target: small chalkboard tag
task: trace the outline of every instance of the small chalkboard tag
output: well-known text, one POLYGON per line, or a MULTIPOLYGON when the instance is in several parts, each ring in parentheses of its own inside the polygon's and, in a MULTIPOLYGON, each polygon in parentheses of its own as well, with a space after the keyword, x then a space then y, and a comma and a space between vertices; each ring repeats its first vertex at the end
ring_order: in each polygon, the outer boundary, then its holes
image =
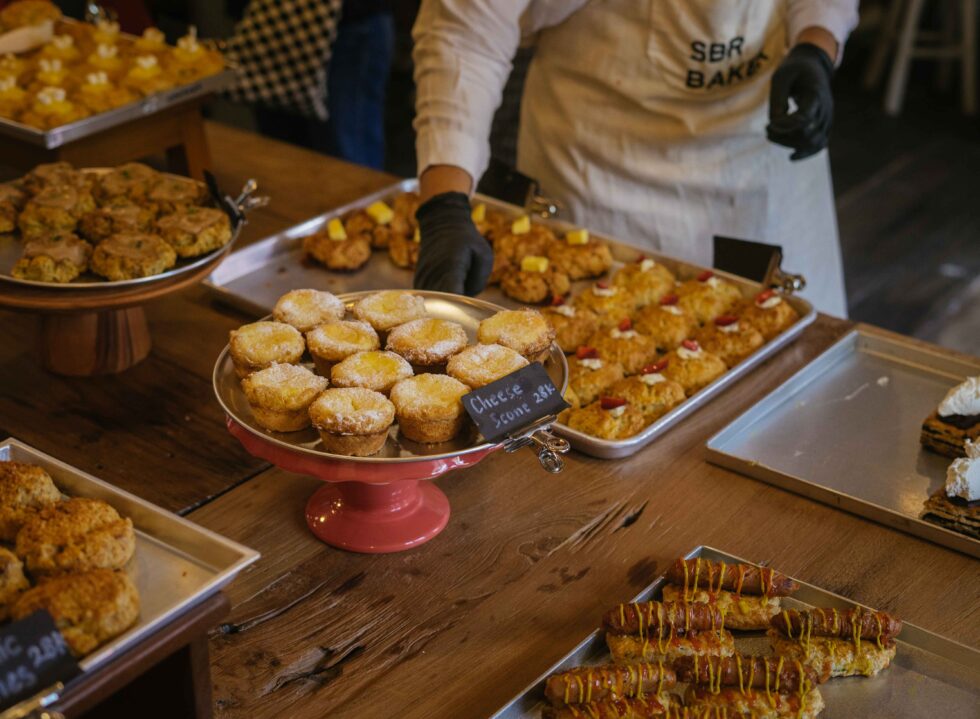
POLYGON ((464 407, 486 440, 490 442, 495 442, 549 415, 557 414, 569 406, 563 399, 540 362, 535 362, 485 386, 471 391, 463 397, 464 407))
POLYGON ((52 617, 47 611, 38 611, 21 620, 7 624, 0 631, 0 710, 6 709, 60 681, 64 682, 81 672, 61 634, 56 628, 52 617))

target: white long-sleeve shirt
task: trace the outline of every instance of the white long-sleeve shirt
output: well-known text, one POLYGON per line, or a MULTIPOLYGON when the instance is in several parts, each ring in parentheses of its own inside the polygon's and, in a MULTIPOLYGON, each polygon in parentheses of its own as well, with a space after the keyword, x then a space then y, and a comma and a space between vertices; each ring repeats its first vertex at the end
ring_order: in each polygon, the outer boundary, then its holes
MULTIPOLYGON (((558 25, 587 4, 590 0, 424 0, 413 33, 415 44, 414 55, 417 96, 415 125, 419 174, 431 165, 446 164, 462 167, 476 180, 484 173, 489 160, 489 136, 492 117, 501 100, 501 94, 511 68, 511 61, 522 38, 558 25)), ((813 26, 825 28, 834 36, 841 48, 858 20, 858 0, 782 0, 786 4, 787 44, 791 43, 803 29, 813 26)))

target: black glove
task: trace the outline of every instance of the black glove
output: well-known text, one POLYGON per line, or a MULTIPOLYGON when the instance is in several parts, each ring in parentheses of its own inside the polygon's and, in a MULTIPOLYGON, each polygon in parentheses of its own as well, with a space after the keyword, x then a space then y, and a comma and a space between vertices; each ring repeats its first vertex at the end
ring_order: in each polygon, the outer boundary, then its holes
POLYGON ((477 230, 472 220, 470 201, 464 193, 448 192, 433 197, 420 206, 416 214, 420 231, 421 245, 414 277, 414 288, 474 296, 484 289, 493 267, 493 252, 489 243, 477 230))
POLYGON ((769 122, 766 135, 771 142, 795 149, 790 160, 800 160, 817 153, 827 146, 833 115, 833 99, 831 85, 833 62, 826 52, 811 43, 801 43, 794 47, 775 71, 771 82, 769 122), (789 114, 789 98, 795 101, 798 110, 789 114))

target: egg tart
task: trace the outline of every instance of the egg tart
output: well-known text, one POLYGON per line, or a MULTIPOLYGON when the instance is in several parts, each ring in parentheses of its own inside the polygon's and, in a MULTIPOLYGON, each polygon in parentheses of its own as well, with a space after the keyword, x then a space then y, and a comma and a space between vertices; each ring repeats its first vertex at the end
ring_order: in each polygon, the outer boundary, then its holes
POLYGON ((599 319, 600 327, 604 328, 617 326, 623 319, 630 318, 636 306, 636 300, 627 289, 600 280, 575 296, 573 303, 576 307, 590 310, 596 314, 599 319))
POLYGON ((397 326, 413 320, 422 318, 427 315, 424 299, 420 296, 407 291, 393 290, 388 290, 369 295, 357 302, 353 308, 353 313, 356 318, 369 324, 379 333, 385 333, 397 326))
POLYGON ((253 373, 242 379, 241 385, 256 423, 266 429, 279 432, 289 432, 298 431, 310 426, 309 408, 314 400, 328 385, 328 380, 299 365, 273 363, 268 367, 253 373))
POLYGON ((422 318, 399 325, 390 331, 387 338, 386 349, 396 353, 411 363, 416 370, 422 372, 427 371, 432 372, 443 368, 450 357, 464 349, 468 343, 467 335, 462 326, 455 322, 433 318, 422 318))
POLYGON ((676 279, 674 275, 665 265, 649 258, 641 258, 637 261, 626 265, 619 270, 613 278, 613 285, 624 288, 634 299, 638 308, 657 303, 665 296, 673 292, 676 279))
POLYGON ((395 416, 395 406, 383 395, 372 390, 358 387, 328 389, 321 393, 310 407, 309 413, 313 426, 319 432, 324 450, 330 453, 347 456, 369 456, 377 453, 383 448, 395 416))
POLYGON ((692 340, 686 340, 677 349, 670 352, 663 358, 667 363, 662 372, 665 377, 680 384, 689 397, 722 375, 727 369, 725 363, 717 356, 708 352, 692 340))
POLYGON ((478 328, 477 337, 479 342, 486 345, 497 344, 513 349, 530 361, 543 361, 548 355, 556 332, 538 311, 525 308, 518 310, 503 310, 481 321, 478 328))
POLYGON ((512 349, 496 344, 478 344, 467 348, 450 358, 447 364, 447 374, 474 389, 484 386, 528 365, 528 360, 512 349))
POLYGON ((541 311, 542 315, 555 331, 555 341, 565 354, 575 352, 578 347, 587 344, 588 339, 599 329, 599 317, 590 310, 567 303, 561 298, 557 298, 557 302, 541 311))
POLYGON ((291 364, 299 362, 305 350, 305 344, 302 334, 292 326, 279 322, 259 321, 244 325, 229 333, 229 353, 239 377, 243 378, 254 372, 264 369, 276 363, 291 364))
POLYGON ((623 320, 619 326, 600 330, 591 337, 587 344, 597 350, 600 357, 611 362, 620 364, 627 375, 636 374, 643 367, 655 361, 658 356, 658 349, 656 341, 633 328, 630 320, 623 320))
POLYGON ((174 249, 180 258, 197 257, 222 247, 230 242, 232 234, 230 219, 224 211, 216 208, 193 206, 186 206, 160 218, 157 222, 157 231, 174 249))
POLYGON ((719 316, 730 313, 742 300, 741 290, 734 284, 717 276, 710 270, 702 273, 698 277, 679 284, 675 292, 679 296, 678 305, 696 318, 699 323, 707 324, 719 316))
POLYGON ((20 279, 44 282, 69 283, 88 269, 93 250, 91 245, 73 234, 67 233, 62 235, 55 235, 32 237, 25 241, 22 255, 11 270, 12 276, 20 279))
POLYGON ((318 373, 329 378, 332 367, 337 363, 356 353, 380 349, 379 336, 369 324, 359 321, 345 321, 341 320, 322 324, 309 332, 306 336, 308 349, 312 357, 318 373))
POLYGON ((390 398, 394 406, 401 434, 410 440, 422 443, 435 443, 449 441, 458 435, 464 426, 466 417, 460 398, 471 390, 468 386, 448 375, 423 373, 400 381, 392 388, 390 398))
POLYGON ((759 294, 738 313, 741 320, 757 329, 767 342, 774 338, 794 324, 799 318, 797 311, 781 296, 773 290, 765 290, 759 294))
POLYGON ((638 331, 652 338, 663 353, 679 346, 682 341, 691 337, 699 326, 695 317, 677 304, 677 295, 667 295, 661 299, 659 304, 652 304, 640 309, 635 316, 634 325, 638 331))
POLYGON ((742 361, 765 343, 763 336, 755 327, 733 315, 722 315, 694 334, 694 338, 705 350, 721 358, 728 367, 732 367, 742 361))
POLYGON ((569 371, 568 384, 572 389, 577 405, 587 405, 599 398, 607 388, 620 380, 624 377, 624 369, 619 363, 604 360, 596 349, 582 345, 575 356, 568 359, 568 365, 569 371))
POLYGON ((342 320, 346 312, 345 304, 332 293, 313 289, 297 289, 284 294, 277 300, 272 313, 275 320, 289 324, 305 334, 321 325, 342 320))
POLYGON ((90 265, 92 271, 109 280, 124 280, 150 276, 162 273, 175 265, 177 255, 171 246, 157 235, 142 233, 125 232, 114 234, 97 244, 93 253, 90 265))
POLYGON ((413 375, 412 367, 406 360, 393 352, 372 350, 353 354, 337 363, 331 368, 330 375, 331 384, 335 387, 361 387, 379 392, 387 396, 394 385, 399 381, 413 375))

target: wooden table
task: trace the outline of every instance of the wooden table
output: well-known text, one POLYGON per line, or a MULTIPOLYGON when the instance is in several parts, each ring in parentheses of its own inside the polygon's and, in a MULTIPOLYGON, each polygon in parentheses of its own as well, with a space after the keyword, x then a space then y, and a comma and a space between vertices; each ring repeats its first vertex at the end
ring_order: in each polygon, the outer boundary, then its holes
MULTIPOLYGON (((230 588, 233 614, 212 636, 211 655, 217 717, 445 718, 488 716, 593 629, 604 608, 632 596, 679 554, 703 543, 761 562, 859 601, 894 612, 909 621, 980 648, 980 563, 968 557, 705 463, 704 440, 841 336, 852 324, 822 316, 797 342, 645 451, 630 459, 604 462, 573 453, 562 475, 545 475, 530 452, 493 456, 474 468, 437 479, 454 508, 448 528, 432 542, 410 552, 376 557, 330 549, 313 538, 303 520, 303 505, 319 482, 269 468, 246 455, 225 431, 210 389, 210 371, 228 330, 248 319, 210 303, 197 287, 147 308, 156 343, 147 362, 120 376, 83 380, 46 376, 31 361, 27 323, 22 316, 3 313, 7 341, 0 344, 0 429, 262 552, 264 556, 230 588)), ((213 124, 207 132, 221 181, 231 187, 254 175, 274 200, 270 207, 255 213, 246 243, 385 185, 391 177, 213 124)))

